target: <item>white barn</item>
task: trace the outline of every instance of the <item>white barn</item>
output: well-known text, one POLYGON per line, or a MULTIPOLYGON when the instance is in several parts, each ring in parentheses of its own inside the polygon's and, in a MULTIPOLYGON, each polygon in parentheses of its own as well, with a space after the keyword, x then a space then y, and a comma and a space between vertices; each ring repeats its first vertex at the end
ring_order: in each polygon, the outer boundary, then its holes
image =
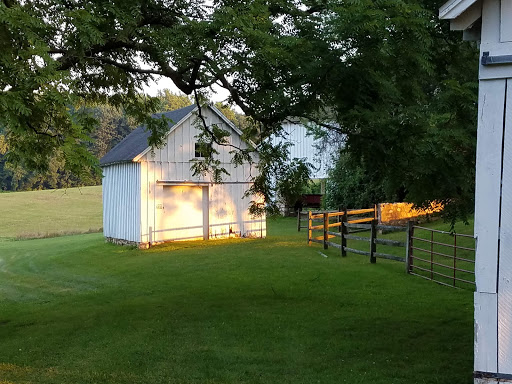
MULTIPOLYGON (((257 198, 243 198, 244 193, 251 186, 251 178, 256 175, 257 169, 249 164, 236 167, 231 163, 230 147, 213 145, 220 153, 215 156, 230 175, 224 175, 222 183, 213 183, 210 176, 192 176, 191 166, 200 156, 196 149, 198 130, 196 126, 197 106, 194 105, 164 114, 171 122, 165 145, 161 149, 148 147, 147 139, 150 134, 142 127, 137 128, 100 160, 103 173, 103 216, 104 236, 110 241, 122 244, 132 244, 144 248, 156 243, 180 240, 205 239, 239 236, 246 237, 266 237, 266 217, 253 217, 248 213, 249 203, 257 198)), ((245 148, 240 131, 214 106, 201 108, 208 125, 216 125, 232 132, 228 139, 234 146, 245 148)))

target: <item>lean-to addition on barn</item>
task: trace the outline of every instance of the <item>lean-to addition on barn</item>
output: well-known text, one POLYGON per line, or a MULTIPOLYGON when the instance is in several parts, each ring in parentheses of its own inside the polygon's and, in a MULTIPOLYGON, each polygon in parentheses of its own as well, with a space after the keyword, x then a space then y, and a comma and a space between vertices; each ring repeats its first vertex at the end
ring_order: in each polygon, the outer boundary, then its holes
MULTIPOLYGON (((222 183, 212 183, 210 176, 192 176, 191 166, 201 155, 197 150, 197 136, 200 132, 196 125, 197 107, 194 105, 164 114, 171 120, 165 146, 161 149, 148 147, 147 140, 149 133, 142 127, 137 128, 100 160, 103 171, 103 215, 104 235, 108 240, 119 243, 134 244, 145 247, 151 244, 168 241, 219 238, 232 236, 255 237, 266 237, 265 217, 252 217, 248 210, 252 197, 243 198, 244 193, 251 185, 251 178, 255 176, 257 169, 249 163, 236 167, 231 163, 230 147, 214 146, 219 153, 215 156, 230 174, 223 177, 222 183)), ((245 144, 240 138, 241 133, 215 106, 202 107, 202 113, 208 125, 216 124, 221 128, 232 132, 228 140, 235 146, 244 148, 245 144)))

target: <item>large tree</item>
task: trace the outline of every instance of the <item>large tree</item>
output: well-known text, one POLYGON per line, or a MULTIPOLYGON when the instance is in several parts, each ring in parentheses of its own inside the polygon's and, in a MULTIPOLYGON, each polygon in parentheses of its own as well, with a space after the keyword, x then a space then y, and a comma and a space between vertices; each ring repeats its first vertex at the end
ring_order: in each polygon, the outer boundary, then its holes
MULTIPOLYGON (((402 177, 400 170, 405 168, 399 151, 409 146, 418 132, 445 126, 447 133, 439 138, 439 144, 458 141, 447 132, 464 111, 472 112, 475 106, 468 102, 471 87, 453 73, 464 57, 473 62, 472 51, 454 40, 445 26, 438 23, 435 12, 440 1, 414 0, 222 0, 213 2, 196 0, 58 0, 36 1, 0 0, 0 124, 5 125, 10 160, 23 162, 31 168, 44 170, 56 153, 60 153, 67 169, 79 173, 97 166, 86 150, 93 123, 82 104, 104 101, 123 108, 138 123, 145 123, 151 132, 150 144, 158 145, 168 122, 150 116, 158 107, 157 99, 140 96, 139 91, 150 78, 161 75, 170 78, 178 89, 199 103, 207 97, 208 89, 214 84, 228 90, 231 99, 255 124, 245 132, 256 145, 266 149, 266 138, 280 131, 280 122, 290 116, 306 118, 333 132, 346 135, 347 149, 361 162, 384 170, 387 177, 402 177), (453 101, 453 111, 442 100, 453 101), (456 94, 465 96, 457 102, 456 94)), ((431 195, 418 193, 425 176, 420 174, 417 181, 414 175, 403 175, 406 190, 420 199, 431 199, 431 195)), ((206 140, 223 144, 225 132, 204 124, 206 140)), ((250 153, 237 151, 234 161, 250 158, 250 153)), ((465 157, 471 158, 471 146, 464 145, 465 157)), ((444 189, 441 197, 447 199, 452 191, 444 189)), ((470 74, 466 63, 460 69, 470 74)))

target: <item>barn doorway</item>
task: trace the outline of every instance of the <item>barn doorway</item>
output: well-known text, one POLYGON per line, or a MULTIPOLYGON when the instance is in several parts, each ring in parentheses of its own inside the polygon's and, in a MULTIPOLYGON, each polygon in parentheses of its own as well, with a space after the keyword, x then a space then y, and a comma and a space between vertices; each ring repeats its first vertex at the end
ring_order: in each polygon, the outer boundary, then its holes
POLYGON ((163 193, 161 214, 158 231, 162 241, 178 240, 208 239, 209 231, 209 211, 208 186, 176 185, 171 186, 163 186, 163 193))

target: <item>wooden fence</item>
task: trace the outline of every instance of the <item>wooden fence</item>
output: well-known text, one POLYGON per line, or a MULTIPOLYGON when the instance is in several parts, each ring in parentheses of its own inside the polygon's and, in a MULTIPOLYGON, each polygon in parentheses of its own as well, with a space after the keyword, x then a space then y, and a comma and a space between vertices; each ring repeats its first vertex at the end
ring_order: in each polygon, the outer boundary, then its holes
MULTIPOLYGON (((328 217, 336 217, 340 218, 346 215, 348 223, 354 224, 359 223, 371 222, 373 219, 377 219, 377 205, 373 208, 367 209, 353 209, 349 210, 329 211, 318 212, 304 211, 299 211, 297 214, 297 228, 299 232, 303 229, 308 229, 310 227, 309 223, 311 215, 313 220, 322 219, 324 214, 327 213, 331 216, 328 217)), ((341 222, 341 219, 338 221, 341 222)))
POLYGON ((360 210, 314 213, 308 211, 308 235, 307 239, 308 245, 315 243, 322 244, 324 249, 331 247, 339 249, 342 258, 351 253, 367 256, 371 263, 376 263, 377 258, 381 258, 405 263, 405 269, 407 273, 434 281, 440 284, 456 287, 463 285, 474 286, 474 273, 475 255, 474 240, 473 236, 436 230, 414 225, 411 220, 406 226, 379 225, 375 218, 360 218, 349 220, 350 214, 355 215, 372 213, 372 209, 360 210), (406 233, 405 241, 401 241, 379 238, 379 233, 402 232, 406 233), (379 251, 378 245, 404 248, 403 257, 379 251), (353 248, 347 246, 347 240, 368 243, 368 248, 362 247, 353 248), (433 234, 449 236, 452 241, 443 241, 435 238, 433 234), (353 232, 369 232, 369 236, 354 235, 353 232), (450 248, 450 254, 442 249, 450 248), (318 237, 315 232, 322 232, 318 237))
POLYGON ((352 216, 365 214, 374 213, 375 209, 363 209, 359 210, 316 213, 308 212, 308 245, 315 243, 323 244, 324 249, 331 247, 339 248, 342 256, 346 256, 347 252, 368 256, 371 263, 376 263, 376 258, 381 258, 403 262, 405 262, 406 258, 393 255, 382 252, 378 252, 377 245, 383 245, 407 248, 407 243, 388 239, 379 239, 378 236, 379 231, 391 232, 392 231, 407 231, 409 227, 383 225, 379 225, 375 217, 359 218, 355 218, 352 216), (369 243, 368 251, 349 247, 347 245, 347 240, 352 240, 369 243), (370 237, 352 235, 353 233, 370 231, 370 237), (314 236, 314 231, 322 231, 322 236, 314 236), (335 238, 339 238, 339 243, 330 240, 335 238), (337 232, 330 230, 337 227, 337 232), (320 224, 314 223, 320 221, 320 224))

